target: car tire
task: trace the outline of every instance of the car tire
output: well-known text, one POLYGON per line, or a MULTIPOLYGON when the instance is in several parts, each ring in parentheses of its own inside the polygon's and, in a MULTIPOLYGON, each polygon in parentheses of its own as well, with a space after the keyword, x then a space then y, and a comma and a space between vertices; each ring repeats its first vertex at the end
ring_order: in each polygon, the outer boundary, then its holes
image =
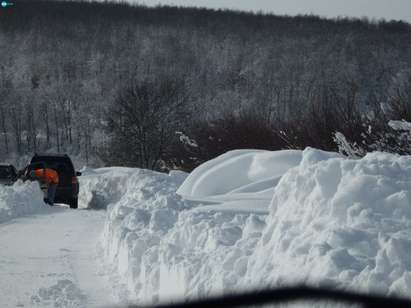
POLYGON ((73 198, 70 202, 69 204, 70 208, 75 209, 79 208, 78 207, 78 198, 73 198))

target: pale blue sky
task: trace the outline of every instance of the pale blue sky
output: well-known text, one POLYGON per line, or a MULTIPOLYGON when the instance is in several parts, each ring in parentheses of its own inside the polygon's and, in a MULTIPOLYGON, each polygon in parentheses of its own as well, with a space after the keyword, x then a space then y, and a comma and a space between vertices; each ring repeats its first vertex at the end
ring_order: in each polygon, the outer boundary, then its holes
POLYGON ((291 15, 313 13, 319 15, 330 17, 345 16, 358 17, 381 18, 411 21, 411 0, 141 0, 130 0, 139 3, 144 3, 148 5, 163 4, 173 4, 185 6, 199 6, 217 8, 229 8, 258 11, 259 10, 273 12, 277 14, 287 14, 291 15))

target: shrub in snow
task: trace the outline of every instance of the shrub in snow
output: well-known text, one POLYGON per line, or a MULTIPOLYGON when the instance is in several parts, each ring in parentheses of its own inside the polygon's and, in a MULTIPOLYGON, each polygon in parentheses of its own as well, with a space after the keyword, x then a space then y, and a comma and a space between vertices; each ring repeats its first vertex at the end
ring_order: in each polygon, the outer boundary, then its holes
POLYGON ((406 155, 411 154, 411 123, 404 121, 389 121, 387 127, 377 129, 376 131, 371 125, 368 125, 368 129, 362 133, 362 142, 359 144, 349 142, 343 134, 339 132, 334 133, 334 141, 338 147, 340 153, 351 158, 356 158, 363 157, 368 152, 377 151, 381 151, 406 155))
POLYGON ((365 140, 372 140, 372 142, 364 142, 364 144, 368 144, 369 149, 376 151, 383 151, 400 154, 404 155, 411 154, 411 130, 409 129, 411 124, 405 121, 389 121, 388 126, 390 126, 386 130, 382 132, 378 132, 374 133, 370 130, 365 137, 365 140))
POLYGON ((168 160, 173 165, 185 170, 191 171, 204 162, 217 157, 229 151, 240 149, 256 149, 275 150, 288 148, 290 145, 283 136, 274 130, 270 121, 258 114, 253 110, 246 109, 233 113, 220 114, 218 118, 196 121, 190 125, 186 125, 184 133, 176 132, 181 142, 176 142, 168 154, 168 160))
POLYGON ((365 155, 364 150, 358 147, 356 143, 352 144, 348 142, 346 138, 342 133, 338 132, 337 131, 334 135, 334 142, 337 144, 339 153, 347 156, 351 158, 359 158, 365 155))
POLYGON ((198 146, 197 142, 193 139, 192 139, 186 135, 182 132, 176 132, 176 136, 177 134, 179 137, 180 142, 186 147, 191 148, 198 148, 198 146))

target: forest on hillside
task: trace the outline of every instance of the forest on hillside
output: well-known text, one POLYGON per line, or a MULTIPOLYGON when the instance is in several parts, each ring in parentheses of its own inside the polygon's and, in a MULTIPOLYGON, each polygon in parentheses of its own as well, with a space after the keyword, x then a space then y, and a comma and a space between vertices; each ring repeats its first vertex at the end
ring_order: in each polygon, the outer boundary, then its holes
POLYGON ((189 170, 203 161, 232 149, 253 148, 273 150, 311 146, 327 150, 336 150, 335 133, 340 132, 350 141, 365 150, 410 151, 395 138, 395 133, 388 125, 389 120, 411 120, 411 25, 403 22, 342 19, 329 20, 314 16, 293 17, 191 8, 134 6, 126 4, 68 1, 20 0, 13 6, 0 12, 0 160, 16 155, 20 156, 43 151, 66 152, 83 157, 90 163, 123 165, 157 169, 179 168, 189 170))

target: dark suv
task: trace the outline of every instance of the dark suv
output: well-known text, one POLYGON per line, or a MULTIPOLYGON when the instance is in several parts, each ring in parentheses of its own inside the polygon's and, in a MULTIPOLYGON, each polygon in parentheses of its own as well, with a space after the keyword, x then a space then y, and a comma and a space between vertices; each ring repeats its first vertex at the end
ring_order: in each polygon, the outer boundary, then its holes
POLYGON ((17 172, 14 166, 12 165, 0 165, 0 184, 5 185, 13 185, 13 184, 17 179, 17 172))
POLYGON ((57 187, 55 198, 55 203, 63 203, 67 204, 72 208, 78 208, 78 203, 79 185, 77 177, 82 175, 81 173, 75 171, 73 164, 71 160, 67 154, 35 154, 31 160, 29 168, 30 169, 50 168, 58 172, 59 178, 59 183, 57 187))

